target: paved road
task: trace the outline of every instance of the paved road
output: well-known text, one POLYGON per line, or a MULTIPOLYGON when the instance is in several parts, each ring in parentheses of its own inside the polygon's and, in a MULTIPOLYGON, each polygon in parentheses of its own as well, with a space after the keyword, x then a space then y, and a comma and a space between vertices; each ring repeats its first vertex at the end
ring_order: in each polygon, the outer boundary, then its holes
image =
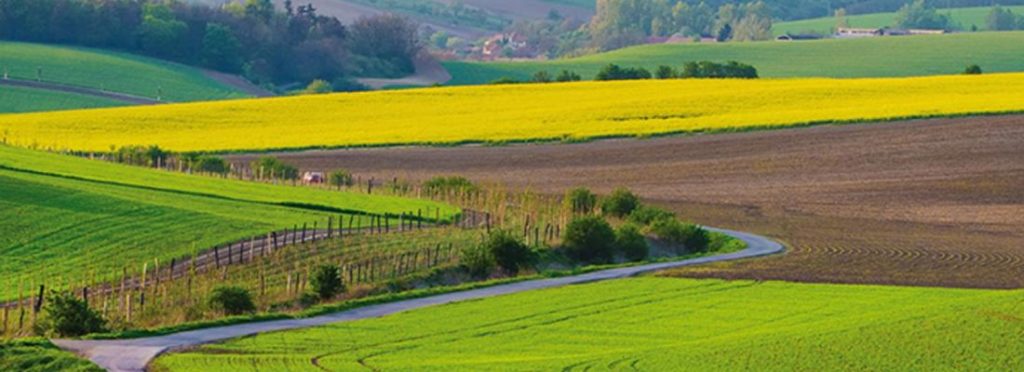
POLYGON ((113 92, 90 88, 46 82, 42 82, 26 80, 6 79, 0 79, 0 85, 4 85, 54 91, 84 95, 114 100, 132 104, 145 105, 159 104, 161 102, 151 98, 137 96, 121 93, 113 92))
POLYGON ((741 232, 709 228, 745 241, 749 247, 742 251, 714 256, 679 261, 605 270, 576 276, 520 282, 460 292, 369 306, 316 317, 251 323, 183 332, 164 336, 138 339, 93 341, 85 340, 52 340, 56 345, 84 356, 109 371, 143 371, 150 361, 160 354, 169 350, 268 332, 318 326, 331 323, 373 318, 426 307, 540 289, 583 283, 629 277, 642 273, 676 267, 750 258, 780 253, 784 250, 783 245, 760 236, 741 232))

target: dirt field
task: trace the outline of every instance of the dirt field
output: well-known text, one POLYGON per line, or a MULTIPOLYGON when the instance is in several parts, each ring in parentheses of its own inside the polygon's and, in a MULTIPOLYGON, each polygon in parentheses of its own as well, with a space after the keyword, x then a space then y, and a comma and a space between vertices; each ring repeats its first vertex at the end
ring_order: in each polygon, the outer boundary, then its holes
POLYGON ((675 271, 671 275, 798 280, 802 281, 1005 288, 1024 287, 1024 116, 923 120, 895 123, 830 126, 758 132, 635 140, 614 140, 580 144, 519 145, 500 147, 414 148, 344 150, 283 154, 283 158, 305 169, 347 168, 364 177, 417 179, 446 174, 459 174, 475 179, 556 194, 580 184, 604 193, 617 186, 628 186, 650 201, 671 208, 686 218, 709 225, 746 230, 778 238, 790 245, 791 251, 783 256, 763 260, 675 271))

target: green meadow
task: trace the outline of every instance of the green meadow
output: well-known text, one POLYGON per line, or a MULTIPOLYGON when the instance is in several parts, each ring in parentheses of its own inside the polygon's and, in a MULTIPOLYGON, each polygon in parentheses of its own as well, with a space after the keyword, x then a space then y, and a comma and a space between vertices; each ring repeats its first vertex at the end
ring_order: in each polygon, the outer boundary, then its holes
POLYGON ((448 62, 444 64, 453 77, 450 85, 486 84, 504 77, 526 81, 539 70, 555 74, 564 69, 575 71, 585 79, 592 79, 602 67, 612 63, 654 69, 661 65, 680 67, 686 62, 706 60, 722 62, 732 60, 754 65, 762 77, 834 77, 839 78, 915 76, 953 74, 961 73, 968 64, 978 64, 987 72, 1024 71, 1024 32, 981 32, 943 35, 849 39, 834 39, 792 42, 706 43, 645 45, 576 58, 533 62, 448 62))
MULTIPOLYGON (((773 23, 772 30, 775 35, 811 33, 824 34, 830 34, 836 29, 837 21, 835 17, 824 17, 819 18, 773 23)), ((964 8, 938 9, 939 14, 948 14, 954 23, 964 30, 971 30, 972 26, 980 30, 987 30, 986 18, 991 11, 992 7, 969 7, 964 8)), ((850 15, 846 17, 849 26, 857 28, 879 28, 894 25, 898 13, 892 12, 886 13, 876 13, 856 15, 850 15)), ((1005 9, 1009 9, 1016 14, 1024 14, 1024 6, 1006 6, 1005 9)))
POLYGON ((14 42, 0 42, 0 71, 6 71, 11 79, 36 80, 40 72, 43 81, 110 91, 151 98, 157 97, 159 92, 163 101, 176 102, 248 97, 248 95, 208 77, 199 69, 156 59, 117 52, 86 48, 14 42))
POLYGON ((320 370, 510 370, 889 370, 912 371, 956 370, 1011 370, 1024 364, 1024 292, 983 290, 679 279, 646 277, 563 287, 415 310, 386 317, 301 330, 265 334, 165 355, 155 362, 156 370, 179 371, 320 370))
POLYGON ((113 107, 125 104, 114 100, 77 94, 28 88, 7 86, 0 86, 0 113, 16 113, 59 110, 73 108, 92 108, 113 107))
POLYGON ((158 259, 163 262, 241 239, 316 221, 324 225, 327 217, 343 212, 398 214, 420 210, 439 211, 444 219, 458 212, 454 207, 428 201, 336 191, 305 187, 281 186, 133 167, 22 149, 0 146, 0 220, 0 273, 0 299, 10 299, 34 285, 91 282, 114 278, 124 267, 133 272, 140 271, 143 263, 158 259))

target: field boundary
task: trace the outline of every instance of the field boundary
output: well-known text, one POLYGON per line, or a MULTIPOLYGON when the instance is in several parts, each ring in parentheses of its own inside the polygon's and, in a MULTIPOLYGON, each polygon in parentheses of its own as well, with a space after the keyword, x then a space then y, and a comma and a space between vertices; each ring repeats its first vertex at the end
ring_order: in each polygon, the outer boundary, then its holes
POLYGON ((154 99, 117 92, 100 90, 86 87, 41 81, 35 81, 7 78, 9 79, 0 79, 0 85, 4 85, 18 87, 36 89, 64 93, 76 94, 94 97, 116 100, 125 103, 139 105, 152 105, 166 103, 154 99))
POLYGON ((548 279, 531 280, 399 301, 372 305, 314 317, 299 319, 284 319, 261 322, 245 323, 221 327, 201 329, 155 337, 123 340, 52 340, 55 344, 66 350, 82 355, 109 371, 144 371, 150 362, 159 355, 169 351, 240 337, 270 332, 313 327, 328 324, 374 318, 411 310, 469 300, 486 298, 521 292, 630 277, 653 271, 685 266, 752 258, 781 253, 784 249, 783 245, 765 237, 743 232, 707 227, 708 230, 725 234, 747 243, 747 248, 738 252, 660 263, 604 270, 579 275, 548 279))

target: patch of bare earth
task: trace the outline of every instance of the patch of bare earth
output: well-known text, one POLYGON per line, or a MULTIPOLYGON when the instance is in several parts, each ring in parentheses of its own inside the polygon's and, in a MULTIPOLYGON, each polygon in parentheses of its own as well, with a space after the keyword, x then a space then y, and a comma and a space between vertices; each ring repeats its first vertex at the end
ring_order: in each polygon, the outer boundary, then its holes
MULTIPOLYGON (((692 277, 755 278, 819 282, 892 284, 998 288, 1024 288, 1024 115, 907 121, 898 123, 852 125, 639 140, 613 140, 579 144, 548 144, 487 147, 358 149, 280 154, 305 169, 324 170, 343 167, 365 177, 422 180, 436 175, 459 174, 477 180, 556 194, 574 186, 586 186, 605 193, 618 186, 628 186, 650 201, 672 209, 687 219, 710 225, 745 230, 777 238, 790 246, 787 255, 751 261, 674 270, 665 274, 692 277)), ((234 157, 242 162, 252 157, 234 157)))

